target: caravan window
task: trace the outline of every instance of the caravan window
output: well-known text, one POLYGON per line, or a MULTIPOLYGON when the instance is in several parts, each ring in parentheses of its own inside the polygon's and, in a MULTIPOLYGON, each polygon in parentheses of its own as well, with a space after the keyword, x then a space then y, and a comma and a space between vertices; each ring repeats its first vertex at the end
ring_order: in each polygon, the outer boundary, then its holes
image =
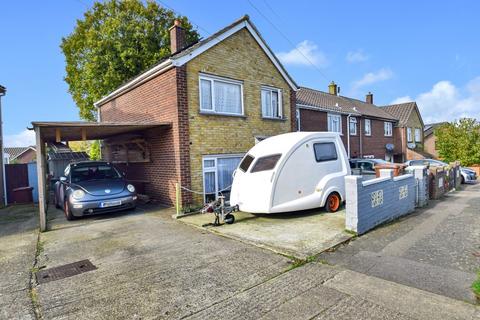
POLYGON ((239 168, 244 172, 246 172, 250 166, 254 159, 255 158, 250 155, 247 155, 243 160, 240 165, 239 168))
POLYGON ((269 170, 271 170, 274 168, 281 156, 281 154, 274 154, 276 155, 272 155, 259 158, 253 167, 251 171, 252 173, 257 172, 269 170))
POLYGON ((332 141, 327 143, 316 143, 313 145, 314 149, 315 157, 317 162, 321 162, 335 160, 337 159, 337 153, 335 145, 332 141))

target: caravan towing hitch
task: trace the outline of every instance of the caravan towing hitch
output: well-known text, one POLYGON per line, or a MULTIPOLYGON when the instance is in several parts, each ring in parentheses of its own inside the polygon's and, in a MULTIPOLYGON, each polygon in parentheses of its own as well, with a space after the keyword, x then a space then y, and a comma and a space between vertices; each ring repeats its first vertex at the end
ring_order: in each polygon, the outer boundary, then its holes
POLYGON ((214 213, 215 219, 213 223, 204 224, 203 227, 210 226, 219 226, 225 224, 232 224, 236 221, 233 213, 239 211, 238 205, 233 206, 225 205, 225 196, 219 196, 218 199, 208 204, 202 209, 201 213, 214 213))

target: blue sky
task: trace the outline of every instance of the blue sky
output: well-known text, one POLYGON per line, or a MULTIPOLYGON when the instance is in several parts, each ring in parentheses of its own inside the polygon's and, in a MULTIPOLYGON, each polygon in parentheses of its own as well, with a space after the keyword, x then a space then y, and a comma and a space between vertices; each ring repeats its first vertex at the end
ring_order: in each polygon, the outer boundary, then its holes
MULTIPOLYGON (((426 122, 452 120, 464 116, 480 118, 480 39, 479 1, 357 1, 353 0, 335 1, 281 1, 267 0, 211 1, 161 0, 167 5, 187 16, 198 26, 201 36, 207 36, 247 13, 272 49, 281 59, 298 84, 326 91, 329 81, 333 80, 339 84, 342 94, 362 99, 368 91, 374 92, 374 102, 379 105, 416 99, 426 122)), ((8 88, 7 96, 2 99, 5 141, 7 145, 19 145, 33 142, 31 134, 24 130, 34 120, 78 120, 78 113, 64 81, 64 58, 59 47, 61 38, 72 32, 75 22, 93 3, 88 0, 31 1, 5 1, 0 8, 0 28, 2 32, 0 46, 0 83, 8 88)))

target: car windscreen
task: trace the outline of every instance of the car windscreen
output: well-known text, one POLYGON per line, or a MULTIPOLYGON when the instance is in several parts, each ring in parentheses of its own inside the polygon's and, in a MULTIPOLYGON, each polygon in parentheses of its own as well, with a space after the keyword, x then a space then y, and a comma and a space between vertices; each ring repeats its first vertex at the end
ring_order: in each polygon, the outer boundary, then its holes
POLYGON ((254 159, 254 157, 248 154, 247 155, 240 164, 239 167, 243 172, 246 172, 250 166, 254 159))
POLYGON ((274 168, 281 156, 281 154, 273 154, 275 155, 271 155, 259 158, 254 165, 251 171, 252 173, 257 172, 271 170, 274 168))
POLYGON ((90 166, 85 166, 71 167, 71 181, 74 183, 85 181, 97 180, 110 179, 118 179, 122 177, 117 170, 113 166, 107 165, 92 165, 90 166))

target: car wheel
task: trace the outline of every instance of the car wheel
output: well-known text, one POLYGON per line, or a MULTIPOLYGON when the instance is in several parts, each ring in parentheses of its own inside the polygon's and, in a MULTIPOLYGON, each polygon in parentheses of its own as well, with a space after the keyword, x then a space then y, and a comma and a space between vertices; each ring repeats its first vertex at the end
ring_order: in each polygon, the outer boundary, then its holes
POLYGON ((341 199, 338 193, 332 193, 328 196, 325 207, 327 212, 334 212, 338 211, 339 208, 341 203, 341 199))
POLYGON ((66 219, 70 221, 75 219, 75 218, 71 212, 70 209, 68 202, 68 200, 65 200, 64 205, 64 211, 66 219))
POLYGON ((235 218, 233 214, 227 214, 224 219, 225 223, 228 224, 233 224, 235 222, 235 218))

